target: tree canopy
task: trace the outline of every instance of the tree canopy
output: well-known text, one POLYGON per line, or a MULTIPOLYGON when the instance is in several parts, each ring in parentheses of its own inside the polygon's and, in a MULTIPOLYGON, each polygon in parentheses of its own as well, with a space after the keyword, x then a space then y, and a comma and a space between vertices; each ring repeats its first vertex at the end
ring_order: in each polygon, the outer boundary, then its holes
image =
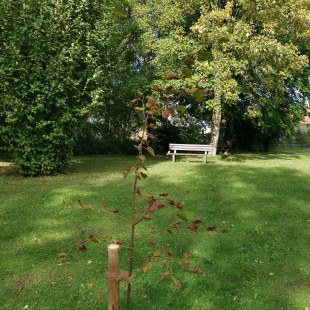
POLYGON ((13 154, 19 172, 27 175, 52 174, 65 171, 68 166, 75 140, 85 121, 90 117, 103 123, 106 131, 117 137, 129 135, 134 123, 133 111, 127 106, 127 102, 141 93, 150 94, 150 90, 168 89, 166 97, 182 93, 178 103, 197 114, 212 116, 211 144, 217 145, 222 117, 226 118, 234 128, 250 127, 254 135, 261 135, 267 142, 290 132, 301 117, 305 97, 309 95, 309 66, 310 2, 302 0, 254 0, 186 0, 104 0, 59 0, 1 1, 0 7, 0 134, 6 149, 13 154))

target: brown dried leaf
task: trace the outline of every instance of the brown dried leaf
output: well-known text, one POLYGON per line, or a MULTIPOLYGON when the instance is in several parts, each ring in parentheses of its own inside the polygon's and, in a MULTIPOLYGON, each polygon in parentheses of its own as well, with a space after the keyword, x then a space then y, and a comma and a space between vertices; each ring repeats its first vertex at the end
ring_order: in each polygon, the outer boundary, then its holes
POLYGON ((95 243, 99 243, 98 237, 95 235, 91 235, 93 234, 89 235, 89 239, 93 242, 95 243))
POLYGON ((165 207, 165 205, 163 204, 158 203, 157 199, 156 201, 155 199, 147 209, 146 212, 154 212, 159 210, 165 207))
POLYGON ((179 202, 178 201, 175 205, 177 208, 183 210, 183 203, 179 202))
POLYGON ((192 223, 188 225, 188 228, 196 232, 197 234, 198 230, 198 226, 194 223, 192 223))
POLYGON ((150 242, 154 247, 157 243, 156 240, 151 240, 150 242))
POLYGON ((152 217, 148 215, 144 215, 143 218, 146 220, 150 220, 151 218, 152 217))
POLYGON ((163 279, 169 276, 170 274, 170 272, 165 272, 161 273, 161 278, 163 278, 163 279))
POLYGON ((214 226, 213 226, 209 225, 207 228, 207 231, 213 231, 217 228, 214 226))
POLYGON ((201 269, 197 267, 193 268, 189 268, 189 271, 196 274, 202 274, 203 273, 201 269))
POLYGON ((63 258, 68 256, 68 253, 63 252, 61 253, 60 253, 56 256, 59 258, 63 258))
POLYGON ((180 221, 176 221, 174 224, 177 231, 178 233, 180 230, 180 223, 181 225, 180 221))
POLYGON ((153 98, 149 97, 148 96, 148 100, 146 106, 148 108, 149 108, 153 107, 156 103, 156 102, 153 98))
POLYGON ((79 246, 78 247, 77 249, 82 252, 86 251, 87 250, 87 246, 86 248, 85 244, 83 244, 79 246))
POLYGON ((179 259, 176 261, 179 265, 180 264, 184 265, 188 267, 190 264, 187 260, 183 259, 179 259))
POLYGON ((159 267, 163 267, 163 265, 160 259, 156 259, 156 261, 159 267))
POLYGON ((132 102, 132 104, 137 102, 137 101, 141 100, 141 98, 137 98, 130 101, 131 104, 132 102))
POLYGON ((178 289, 181 288, 181 284, 180 281, 171 275, 171 278, 174 284, 174 288, 178 289))
POLYGON ((145 109, 146 108, 140 107, 135 107, 135 111, 144 111, 145 109))
POLYGON ((184 256, 189 258, 193 258, 193 254, 189 252, 184 252, 183 254, 184 256))
POLYGON ((183 220, 185 221, 189 221, 188 220, 185 214, 181 213, 177 213, 177 216, 183 220))
POLYGON ((149 272, 147 271, 151 270, 152 266, 152 264, 153 263, 149 262, 145 264, 143 268, 143 272, 149 272))
POLYGON ((137 196, 141 196, 142 194, 141 190, 139 189, 141 188, 137 188, 135 194, 137 196))
POLYGON ((160 257, 161 256, 161 252, 160 251, 156 251, 155 253, 154 251, 153 257, 160 257))
POLYGON ((174 203, 178 202, 174 199, 168 198, 165 200, 169 203, 167 204, 174 205, 176 204, 174 203))
POLYGON ((173 257, 173 254, 171 250, 167 250, 166 253, 168 256, 173 257))
POLYGON ((155 156, 155 153, 152 147, 148 146, 146 149, 150 155, 151 154, 153 156, 155 156))
POLYGON ((93 207, 89 205, 84 203, 80 200, 78 200, 79 203, 82 209, 83 208, 85 210, 93 210, 93 207))
POLYGON ((146 158, 144 155, 140 155, 139 157, 138 155, 138 159, 141 164, 143 164, 146 158))
POLYGON ((150 202, 152 202, 156 201, 156 198, 152 195, 148 195, 150 196, 146 196, 149 198, 150 202))

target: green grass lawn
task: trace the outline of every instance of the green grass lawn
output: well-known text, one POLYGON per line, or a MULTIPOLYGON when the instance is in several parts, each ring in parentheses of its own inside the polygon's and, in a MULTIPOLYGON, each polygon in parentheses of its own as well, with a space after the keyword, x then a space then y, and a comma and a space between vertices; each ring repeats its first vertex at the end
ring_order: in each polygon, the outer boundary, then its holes
MULTIPOLYGON (((156 195, 166 192, 172 197, 184 203, 184 213, 190 221, 200 217, 202 221, 197 234, 186 227, 188 223, 181 220, 183 227, 180 232, 172 234, 158 233, 137 242, 132 295, 132 309, 187 309, 298 310, 310 305, 310 149, 294 151, 283 151, 271 154, 240 154, 232 156, 212 158, 205 166, 200 158, 185 158, 174 164, 164 156, 147 160, 149 177, 140 184, 143 195, 156 195), (184 251, 192 253, 194 258, 186 258, 192 268, 199 267, 203 273, 197 274, 188 271, 185 265, 176 263, 166 267, 165 262, 169 257, 164 255, 167 249, 171 250, 176 259, 182 259, 184 251), (153 267, 149 272, 143 272, 143 267, 155 251, 159 257, 152 261, 153 267), (176 288, 170 276, 162 279, 160 274, 167 271, 172 272, 173 277, 179 280, 181 287, 176 288), (218 231, 208 231, 208 226, 215 226, 218 231), (157 263, 157 259, 165 261, 163 267, 157 263)), ((121 251, 121 265, 125 272, 127 266, 128 224, 103 212, 102 205, 118 209, 121 216, 130 216, 132 177, 124 179, 121 172, 136 161, 133 156, 93 156, 76 158, 69 174, 52 177, 24 178, 10 173, 10 168, 0 161, 0 222, 1 226, 0 261, 0 309, 22 309, 27 305, 29 309, 107 309, 107 288, 105 274, 107 267, 106 238, 121 240, 124 246, 121 251), (101 238, 100 243, 87 243, 88 251, 78 251, 75 246, 76 240, 87 239, 90 234, 97 235, 101 238), (78 205, 78 199, 94 206, 94 211, 85 211, 78 205), (63 251, 70 254, 61 260, 56 256, 63 251)), ((137 233, 137 238, 141 238, 158 226, 163 228, 174 219, 178 209, 166 207, 152 215, 152 220, 143 222, 137 233)), ((125 301, 125 284, 121 284, 122 306, 125 301)))

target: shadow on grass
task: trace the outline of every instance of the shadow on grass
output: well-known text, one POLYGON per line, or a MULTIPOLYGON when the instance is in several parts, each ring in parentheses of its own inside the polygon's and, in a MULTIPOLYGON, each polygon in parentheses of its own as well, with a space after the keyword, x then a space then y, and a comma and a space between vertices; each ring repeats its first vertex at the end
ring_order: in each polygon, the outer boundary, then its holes
MULTIPOLYGON (((182 222, 183 229, 172 242, 166 235, 153 236, 155 240, 170 244, 176 258, 182 258, 183 252, 189 251, 194 254, 194 259, 188 259, 192 267, 197 266, 203 270, 203 275, 198 275, 185 271, 184 265, 174 264, 172 270, 173 276, 181 282, 181 289, 173 288, 172 278, 162 279, 160 275, 165 270, 153 261, 153 269, 147 273, 142 273, 141 268, 148 260, 149 253, 162 249, 150 246, 148 239, 136 247, 136 256, 141 258, 136 262, 132 301, 132 309, 290 309, 298 309, 308 302, 306 292, 309 282, 309 268, 307 264, 309 239, 309 215, 310 187, 308 174, 296 169, 285 167, 254 167, 242 164, 231 166, 229 162, 200 165, 182 162, 174 164, 164 160, 148 160, 149 178, 140 185, 144 194, 167 192, 175 198, 185 202, 184 212, 190 220, 198 216, 203 220, 198 235, 186 228, 187 223, 182 222), (207 230, 208 225, 227 230, 225 234, 207 230)), ((103 273, 106 268, 106 258, 101 251, 105 251, 106 243, 91 244, 89 251, 79 252, 73 251, 60 267, 56 265, 57 253, 69 251, 77 239, 86 237, 99 226, 98 234, 110 233, 113 228, 121 230, 124 224, 107 217, 98 210, 90 213, 82 211, 77 203, 78 198, 96 206, 105 205, 119 208, 120 214, 129 215, 131 179, 123 181, 120 172, 134 162, 134 157, 97 157, 78 159, 67 176, 47 177, 30 179, 8 176, 0 185, 5 194, 1 204, 2 236, 2 250, 1 271, 5 278, 0 292, 7 308, 19 308, 27 304, 46 309, 55 309, 55 304, 64 309, 100 309, 107 301, 99 295, 107 292, 103 273)), ((161 226, 170 222, 170 209, 152 215, 152 225, 161 226)), ((127 243, 128 237, 120 231, 112 235, 127 243)), ((125 270, 127 254, 125 248, 122 252, 121 263, 125 270)), ((122 284, 122 300, 124 300, 124 288, 122 284)))

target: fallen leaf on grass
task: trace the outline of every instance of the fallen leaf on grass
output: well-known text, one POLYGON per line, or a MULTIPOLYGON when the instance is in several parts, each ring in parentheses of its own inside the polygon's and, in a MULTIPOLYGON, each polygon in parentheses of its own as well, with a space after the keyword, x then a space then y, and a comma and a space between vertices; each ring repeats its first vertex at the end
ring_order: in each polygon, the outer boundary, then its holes
POLYGON ((184 265, 188 267, 190 264, 187 260, 183 259, 178 259, 176 262, 180 264, 184 265))
POLYGON ((180 221, 176 221, 174 224, 177 231, 178 233, 180 230, 180 223, 181 225, 180 221))
POLYGON ((214 226, 213 226, 209 225, 207 228, 207 231, 213 231, 217 228, 214 226))
POLYGON ((165 193, 159 194, 159 196, 168 196, 169 195, 166 191, 165 193))
POLYGON ((192 223, 187 226, 187 227, 192 230, 196 232, 197 234, 198 230, 198 226, 194 223, 192 223))
POLYGON ((174 284, 174 288, 178 289, 181 288, 181 284, 179 280, 172 276, 171 277, 171 278, 174 284))
POLYGON ((80 200, 78 200, 79 203, 82 209, 83 208, 85 210, 93 210, 93 207, 90 205, 84 203, 80 200))
POLYGON ((152 266, 152 264, 153 263, 149 262, 145 264, 143 268, 143 272, 149 272, 147 271, 151 270, 152 266))
POLYGON ((172 251, 171 250, 167 250, 166 253, 168 256, 172 257, 173 255, 172 251))
POLYGON ((170 272, 165 272, 161 273, 161 276, 163 279, 170 275, 170 272))
POLYGON ((87 250, 87 246, 86 248, 85 244, 83 244, 79 246, 78 247, 77 249, 82 252, 86 251, 87 250))
POLYGON ((202 274, 203 273, 201 269, 197 267, 193 268, 190 268, 189 271, 196 274, 202 274))
POLYGON ((62 252, 64 253, 60 253, 56 256, 59 258, 63 258, 69 255, 67 254, 69 253, 62 252))
POLYGON ((95 243, 99 243, 98 237, 94 235, 91 234, 89 237, 90 240, 95 243))
POLYGON ((178 214, 177 212, 177 216, 181 219, 185 221, 189 221, 188 220, 185 214, 179 212, 178 214))
POLYGON ((163 204, 158 203, 157 200, 154 200, 151 204, 147 209, 146 211, 149 212, 154 212, 159 210, 165 207, 165 205, 163 204))
POLYGON ((189 252, 184 252, 183 254, 184 256, 189 258, 193 258, 193 254, 189 252))
POLYGON ((160 251, 155 251, 157 252, 154 252, 153 256, 156 257, 160 257, 161 255, 160 251))

